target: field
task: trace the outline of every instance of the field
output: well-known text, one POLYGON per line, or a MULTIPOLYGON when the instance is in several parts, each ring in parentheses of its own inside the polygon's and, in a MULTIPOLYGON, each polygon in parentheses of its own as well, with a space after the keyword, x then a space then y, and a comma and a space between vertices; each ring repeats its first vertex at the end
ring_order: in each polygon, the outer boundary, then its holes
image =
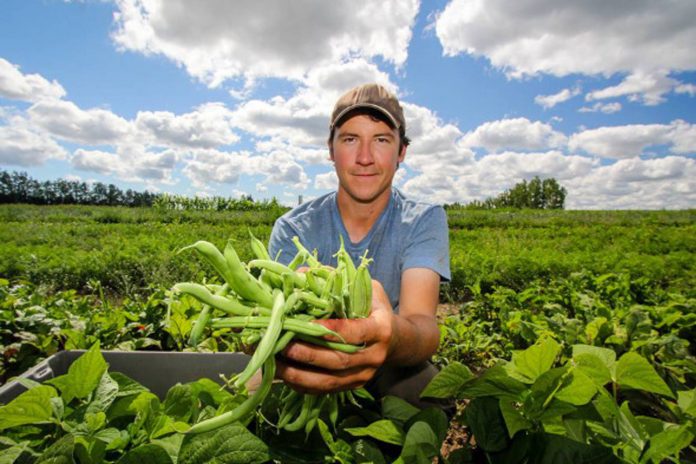
MULTIPOLYGON (((362 430, 340 424, 307 439, 317 442, 318 462, 364 462, 355 449, 370 449, 392 463, 399 455, 404 462, 429 462, 439 455, 441 462, 662 462, 695 462, 692 440, 696 434, 696 312, 696 211, 482 211, 448 210, 452 281, 442 287, 440 315, 442 339, 435 361, 444 371, 430 390, 430 396, 457 399, 458 413, 451 419, 426 411, 417 413, 394 403, 377 405, 373 415, 362 413, 362 430), (442 455, 440 451, 447 429, 464 432, 442 455)), ((222 248, 231 237, 243 262, 252 259, 248 231, 265 242, 275 218, 271 213, 240 212, 160 211, 150 208, 2 205, 0 213, 0 328, 3 357, 0 372, 3 381, 23 371, 43 357, 65 348, 90 348, 98 341, 102 349, 211 350, 238 349, 240 341, 211 332, 195 349, 186 344, 201 307, 182 299, 172 319, 169 290, 176 282, 214 280, 210 268, 193 254, 176 251, 200 239, 222 248)), ((289 439, 269 433, 260 421, 246 425, 260 440, 260 457, 293 462, 289 439)), ((102 452, 105 458, 126 456, 125 447, 102 452)), ((0 449, 17 449, 9 442, 0 442, 0 449)), ((0 408, 0 430, 5 429, 0 408)))

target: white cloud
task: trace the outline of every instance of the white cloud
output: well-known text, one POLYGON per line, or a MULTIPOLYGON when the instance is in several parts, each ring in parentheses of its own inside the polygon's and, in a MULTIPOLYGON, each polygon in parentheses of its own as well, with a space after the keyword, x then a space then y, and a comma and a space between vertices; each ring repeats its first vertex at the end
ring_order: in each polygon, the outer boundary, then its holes
POLYGON ((610 114, 615 113, 621 110, 622 106, 619 102, 605 103, 597 102, 590 107, 582 107, 577 111, 586 113, 601 112, 606 114, 610 114))
POLYGON ((579 94, 580 90, 579 88, 569 89, 566 88, 555 94, 547 95, 537 95, 534 100, 536 104, 541 106, 546 109, 552 108, 558 104, 566 101, 579 94))
POLYGON ((334 170, 326 173, 316 175, 314 179, 314 188, 320 190, 335 190, 338 186, 338 178, 334 170))
POLYGON ((488 122, 481 125, 472 132, 467 133, 462 140, 463 147, 481 147, 490 152, 495 152, 503 150, 517 150, 522 151, 543 150, 563 146, 566 141, 566 136, 555 130, 548 124, 537 121, 533 122, 525 118, 515 118, 488 122))
POLYGON ((20 116, 7 116, 0 110, 0 119, 6 119, 6 125, 0 125, 0 163, 25 167, 42 165, 49 159, 67 159, 67 151, 42 131, 36 129, 24 118, 20 116))
POLYGON ((0 97, 29 102, 35 102, 44 99, 57 99, 63 97, 66 93, 62 86, 54 80, 50 82, 42 76, 38 74, 22 74, 17 66, 0 57, 0 97))
POLYGON ((589 92, 586 96, 587 101, 619 97, 628 95, 630 101, 639 101, 648 106, 654 106, 664 102, 666 94, 678 87, 684 89, 683 84, 676 80, 667 76, 667 72, 663 71, 650 73, 638 72, 629 75, 619 84, 615 86, 611 86, 600 90, 589 92))
POLYGON ((662 145, 671 145, 673 153, 684 154, 696 152, 696 127, 683 121, 677 120, 668 125, 659 124, 614 126, 602 127, 583 131, 572 135, 569 140, 568 147, 572 150, 579 150, 605 158, 612 158, 616 159, 638 157, 644 154, 651 147, 662 145))
POLYGON ((496 67, 504 70, 511 78, 544 73, 561 76, 577 73, 590 75, 640 71, 651 72, 658 70, 691 70, 695 68, 693 45, 696 41, 696 22, 690 19, 696 17, 696 3, 691 0, 672 0, 668 7, 659 2, 626 0, 607 2, 571 0, 560 3, 554 0, 519 0, 512 3, 505 0, 452 0, 436 18, 435 29, 446 55, 466 54, 485 57, 496 67))
POLYGON ((416 14, 419 8, 419 0, 354 3, 348 0, 339 0, 330 2, 262 0, 235 1, 213 0, 201 4, 193 0, 117 0, 118 11, 115 15, 114 41, 123 49, 149 54, 161 54, 185 67, 189 74, 212 86, 217 86, 227 79, 243 77, 250 81, 261 77, 302 78, 311 68, 341 61, 349 57, 361 56, 369 59, 378 56, 398 66, 405 62, 416 14))
POLYGON ((207 103, 197 108, 192 112, 181 115, 176 115, 170 112, 160 111, 153 112, 149 111, 138 112, 135 121, 136 128, 149 136, 151 144, 157 145, 174 146, 192 148, 212 148, 235 143, 239 140, 239 136, 232 132, 229 120, 231 113, 222 103, 207 103))
POLYGON ((566 181, 564 184, 568 190, 568 196, 566 200, 566 208, 573 209, 675 209, 693 208, 696 202, 696 161, 685 157, 671 156, 666 158, 644 160, 636 158, 620 160, 611 165, 598 167, 586 175, 566 181))
POLYGON ((179 157, 175 151, 167 150, 156 152, 148 151, 146 147, 133 144, 124 144, 119 146, 115 153, 98 150, 77 149, 71 159, 71 164, 77 169, 107 175, 113 175, 126 181, 148 183, 154 182, 161 183, 173 183, 172 174, 179 157))
POLYGON ((56 137, 75 142, 94 145, 116 143, 123 140, 131 131, 131 127, 128 121, 107 110, 96 108, 85 110, 80 108, 72 102, 60 100, 44 100, 34 104, 27 110, 32 122, 56 137))

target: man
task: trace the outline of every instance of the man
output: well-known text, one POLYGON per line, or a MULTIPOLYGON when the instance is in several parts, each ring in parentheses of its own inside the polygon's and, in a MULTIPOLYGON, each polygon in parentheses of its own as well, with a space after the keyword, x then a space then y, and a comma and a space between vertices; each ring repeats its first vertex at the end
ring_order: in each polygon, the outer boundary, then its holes
POLYGON ((300 342, 289 344, 278 361, 277 375, 297 390, 308 393, 325 393, 365 386, 378 397, 388 394, 399 396, 422 408, 430 404, 419 399, 419 394, 437 371, 428 361, 436 350, 439 342, 439 331, 436 318, 440 282, 450 279, 447 221, 443 208, 407 199, 392 186, 394 174, 405 157, 409 142, 402 108, 395 96, 378 84, 367 84, 350 90, 338 100, 332 113, 328 146, 339 182, 338 190, 297 207, 277 220, 269 242, 270 253, 287 264, 297 251, 291 239, 296 235, 308 250, 317 250, 319 262, 336 266, 335 254, 343 237, 346 249, 356 264, 365 251, 374 259, 369 268, 373 279, 373 299, 370 317, 363 319, 332 319, 321 322, 336 331, 348 342, 365 346, 358 353, 346 354, 300 342))

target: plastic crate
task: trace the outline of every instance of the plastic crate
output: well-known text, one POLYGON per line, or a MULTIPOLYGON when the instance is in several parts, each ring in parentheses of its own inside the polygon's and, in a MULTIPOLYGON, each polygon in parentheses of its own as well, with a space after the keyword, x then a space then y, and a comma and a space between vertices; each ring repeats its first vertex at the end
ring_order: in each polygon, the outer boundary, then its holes
MULTIPOLYGON (((239 353, 203 353, 183 352, 125 351, 101 351, 109 367, 109 372, 119 372, 142 384, 159 397, 164 398, 168 390, 178 383, 186 383, 206 377, 221 384, 220 374, 229 376, 242 371, 250 358, 247 354, 239 353)), ((51 356, 19 376, 41 382, 66 373, 71 365, 85 350, 66 350, 51 356)), ((0 387, 0 403, 6 404, 27 389, 15 379, 0 387)))

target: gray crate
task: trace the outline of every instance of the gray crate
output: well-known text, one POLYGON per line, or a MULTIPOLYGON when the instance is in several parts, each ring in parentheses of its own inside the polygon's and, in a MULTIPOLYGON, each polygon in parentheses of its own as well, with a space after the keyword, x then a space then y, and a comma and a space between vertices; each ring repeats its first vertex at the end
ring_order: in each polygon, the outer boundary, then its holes
MULTIPOLYGON (((145 386, 162 399, 169 389, 178 383, 185 383, 204 378, 208 378, 221 384, 220 373, 229 376, 242 371, 248 362, 249 356, 242 353, 195 353, 191 352, 117 351, 101 351, 109 366, 109 371, 122 373, 145 386)), ((85 350, 66 350, 49 357, 20 376, 40 382, 67 373, 69 367, 85 350)), ((0 403, 6 404, 27 389, 15 379, 0 387, 0 403)))

